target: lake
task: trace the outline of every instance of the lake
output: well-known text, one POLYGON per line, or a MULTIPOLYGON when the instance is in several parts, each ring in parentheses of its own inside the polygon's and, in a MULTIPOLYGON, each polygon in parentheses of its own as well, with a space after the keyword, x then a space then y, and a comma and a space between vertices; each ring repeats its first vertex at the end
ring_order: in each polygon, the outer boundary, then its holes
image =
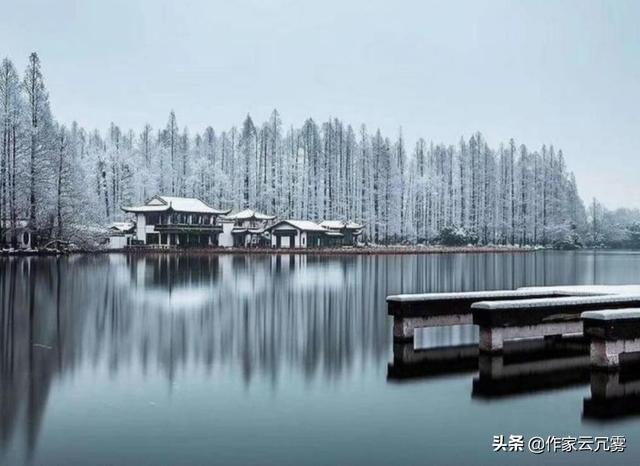
POLYGON ((590 373, 587 347, 582 341, 531 343, 501 357, 477 357, 477 331, 471 326, 422 330, 416 337, 417 348, 393 345, 384 296, 395 293, 508 289, 523 286, 569 284, 623 284, 640 282, 640 254, 631 252, 543 251, 528 253, 346 256, 279 255, 74 255, 66 257, 0 258, 0 463, 14 465, 151 464, 289 465, 542 464, 637 464, 640 459, 640 394, 634 397, 634 370, 611 376, 590 373), (550 453, 492 452, 493 435, 536 436, 626 436, 627 447, 624 453, 596 452, 550 453))

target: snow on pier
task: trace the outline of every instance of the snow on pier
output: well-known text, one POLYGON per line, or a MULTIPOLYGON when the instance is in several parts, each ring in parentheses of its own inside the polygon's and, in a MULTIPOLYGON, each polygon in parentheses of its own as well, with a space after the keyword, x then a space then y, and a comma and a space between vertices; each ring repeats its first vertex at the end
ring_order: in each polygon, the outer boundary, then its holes
POLYGON ((393 316, 393 334, 395 342, 412 341, 415 329, 423 327, 443 326, 472 323, 480 327, 480 351, 490 353, 501 352, 505 341, 531 338, 583 334, 583 319, 588 319, 591 334, 595 336, 594 341, 601 340, 598 347, 592 346, 592 364, 601 367, 617 366, 619 353, 640 350, 640 311, 613 312, 617 309, 640 308, 640 285, 593 286, 569 286, 529 287, 512 290, 487 291, 456 293, 403 294, 387 297, 389 315, 393 316), (611 322, 619 322, 624 318, 626 333, 620 335, 607 329, 611 322), (596 322, 610 322, 608 327, 596 322), (608 337, 599 337, 604 331, 608 337), (585 311, 600 311, 595 313, 585 311))
POLYGON ((584 333, 591 338, 591 362, 593 366, 606 369, 612 369, 620 366, 620 357, 628 353, 640 353, 640 308, 609 309, 585 312, 581 316, 584 323, 584 333))
POLYGON ((414 330, 418 328, 455 325, 472 323, 471 307, 475 302, 508 299, 512 300, 549 297, 557 296, 554 292, 546 290, 501 290, 497 291, 488 291, 453 293, 439 293, 408 295, 396 295, 387 297, 388 309, 388 314, 394 316, 394 327, 393 334, 395 342, 403 342, 412 341, 414 336, 414 330))

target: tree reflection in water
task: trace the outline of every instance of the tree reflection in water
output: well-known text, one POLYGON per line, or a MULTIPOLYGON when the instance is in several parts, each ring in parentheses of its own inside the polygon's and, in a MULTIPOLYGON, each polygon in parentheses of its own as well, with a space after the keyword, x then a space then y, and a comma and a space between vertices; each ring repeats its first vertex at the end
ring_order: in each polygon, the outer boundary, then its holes
MULTIPOLYGON (((285 372, 297 371, 304 379, 329 382, 353 373, 365 365, 380 367, 383 374, 391 351, 390 327, 386 313, 385 295, 399 292, 464 291, 538 285, 586 283, 624 282, 637 271, 638 261, 629 262, 623 257, 604 260, 605 266, 599 265, 598 256, 588 253, 543 252, 527 254, 445 254, 416 256, 208 255, 168 254, 123 255, 75 255, 64 257, 0 258, 0 449, 5 450, 17 431, 23 432, 27 452, 33 451, 52 385, 86 366, 106 366, 114 375, 123 370, 163 371, 169 386, 184 375, 184 366, 210 372, 215 366, 239 372, 246 387, 257 377, 266 378, 276 390, 285 372)), ((439 329, 438 344, 460 342, 459 333, 449 329, 439 329)))

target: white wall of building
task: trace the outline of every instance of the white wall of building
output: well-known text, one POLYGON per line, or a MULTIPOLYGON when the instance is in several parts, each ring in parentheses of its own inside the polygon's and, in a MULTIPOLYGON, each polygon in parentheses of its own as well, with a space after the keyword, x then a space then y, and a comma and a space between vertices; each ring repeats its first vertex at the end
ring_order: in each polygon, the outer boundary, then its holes
MULTIPOLYGON (((284 230, 290 232, 295 230, 295 236, 292 237, 288 236, 281 236, 281 248, 308 248, 307 232, 293 229, 290 225, 284 225, 278 227, 274 228, 274 230, 284 230)), ((271 237, 271 246, 276 249, 277 246, 277 235, 272 232, 271 237)))
POLYGON ((110 236, 109 239, 108 248, 111 249, 122 249, 126 247, 127 245, 127 237, 125 236, 110 236))
POLYGON ((136 230, 136 239, 142 241, 146 244, 146 221, 145 217, 142 213, 138 213, 137 215, 136 230))
POLYGON ((232 231, 234 227, 234 222, 222 222, 222 232, 218 237, 218 242, 219 246, 224 247, 233 247, 233 238, 232 231))

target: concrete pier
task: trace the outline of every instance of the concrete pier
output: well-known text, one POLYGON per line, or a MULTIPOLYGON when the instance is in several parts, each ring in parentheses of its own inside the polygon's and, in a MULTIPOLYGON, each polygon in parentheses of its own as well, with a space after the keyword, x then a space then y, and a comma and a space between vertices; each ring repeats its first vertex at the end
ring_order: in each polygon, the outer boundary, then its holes
POLYGON ((591 364, 594 368, 609 370, 617 370, 620 366, 620 359, 623 354, 640 353, 640 308, 635 308, 625 309, 593 311, 582 313, 585 334, 591 338, 591 364))
POLYGON ((514 290, 394 295, 387 297, 388 312, 393 318, 393 343, 413 342, 416 328, 460 325, 472 323, 479 327, 479 351, 485 353, 501 353, 506 341, 541 338, 555 338, 572 335, 582 335, 585 331, 594 337, 591 347, 591 362, 593 366, 610 369, 620 366, 619 358, 621 354, 640 351, 640 286, 634 285, 612 286, 576 286, 525 288, 514 290), (582 317, 583 313, 588 324, 590 330, 585 330, 582 317), (629 308, 638 308, 631 312, 629 308))
POLYGON ((473 303, 481 301, 507 300, 522 300, 534 298, 565 296, 564 292, 560 294, 550 289, 541 289, 487 291, 452 293, 437 293, 393 295, 387 297, 388 309, 388 314, 393 316, 393 337, 395 342, 409 342, 413 340, 415 328, 472 324, 472 318, 471 307, 473 303))
POLYGON ((599 295, 593 296, 559 297, 522 300, 496 301, 485 301, 472 304, 473 323, 480 327, 480 351, 494 353, 502 351, 504 342, 510 340, 564 335, 583 334, 583 324, 580 316, 584 311, 610 309, 617 309, 635 306, 640 306, 640 295, 599 295))

